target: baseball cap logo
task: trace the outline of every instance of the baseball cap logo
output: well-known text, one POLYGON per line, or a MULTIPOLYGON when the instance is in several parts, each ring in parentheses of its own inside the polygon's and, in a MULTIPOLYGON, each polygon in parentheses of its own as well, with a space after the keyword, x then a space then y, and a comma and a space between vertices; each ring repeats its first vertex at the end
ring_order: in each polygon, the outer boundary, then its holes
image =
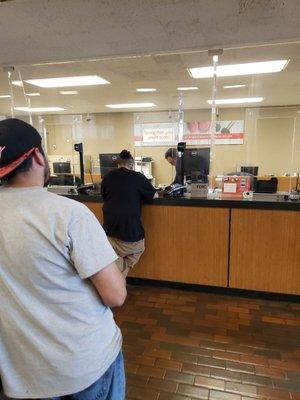
POLYGON ((6 146, 0 146, 0 159, 1 161, 2 152, 5 150, 6 146))

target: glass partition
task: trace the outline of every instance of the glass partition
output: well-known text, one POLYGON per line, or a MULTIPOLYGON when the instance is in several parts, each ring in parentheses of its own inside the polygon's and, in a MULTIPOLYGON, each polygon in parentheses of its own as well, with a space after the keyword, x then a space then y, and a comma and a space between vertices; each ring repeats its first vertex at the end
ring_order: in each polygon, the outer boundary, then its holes
POLYGON ((176 170, 165 158, 166 151, 170 148, 176 149, 178 141, 186 142, 187 149, 199 149, 205 157, 210 152, 208 161, 212 188, 220 187, 223 175, 238 173, 251 170, 261 180, 277 177, 279 191, 290 191, 296 188, 299 171, 300 149, 299 107, 300 99, 300 43, 269 45, 224 50, 218 54, 215 80, 213 74, 213 52, 199 51, 106 59, 97 59, 86 61, 24 65, 0 71, 0 118, 15 116, 33 124, 41 132, 53 175, 68 173, 75 183, 79 183, 80 173, 79 153, 74 150, 74 144, 83 143, 84 175, 85 183, 101 181, 101 176, 112 167, 117 154, 124 149, 130 150, 135 158, 136 169, 146 175, 155 186, 165 186, 174 181, 176 170), (65 84, 53 87, 47 82, 42 84, 33 80, 89 76, 90 80, 98 76, 98 82, 82 86, 65 84), (276 72, 268 72, 255 69, 269 67, 268 62, 284 61, 276 72), (215 95, 216 108, 211 107, 215 95), (257 66, 261 61, 268 64, 257 66))
POLYGON ((217 102, 214 169, 217 180, 225 175, 251 175, 252 188, 257 192, 265 193, 282 192, 291 192, 299 186, 300 159, 299 155, 299 108, 300 96, 300 67, 298 54, 300 49, 299 43, 272 45, 224 50, 219 59, 217 78, 217 102))
POLYGON ((260 180, 276 177, 278 181, 278 191, 286 191, 290 192, 296 190, 297 184, 297 180, 300 170, 300 144, 299 107, 267 107, 265 108, 255 108, 246 110, 246 124, 249 134, 244 164, 248 166, 257 166, 258 170, 257 174, 260 180))
POLYGON ((134 113, 134 151, 137 162, 136 165, 138 171, 142 172, 151 179, 151 182, 158 187, 164 187, 169 185, 175 180, 175 169, 165 158, 165 154, 168 149, 176 147, 178 140, 179 125, 178 120, 178 111, 164 111, 162 112, 134 113))

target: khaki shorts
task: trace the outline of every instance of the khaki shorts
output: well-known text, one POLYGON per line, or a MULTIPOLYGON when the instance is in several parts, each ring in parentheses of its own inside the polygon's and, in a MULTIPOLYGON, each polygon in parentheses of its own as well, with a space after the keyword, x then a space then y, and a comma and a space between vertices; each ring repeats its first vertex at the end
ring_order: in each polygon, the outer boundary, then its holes
POLYGON ((116 238, 108 237, 110 243, 117 254, 119 258, 116 262, 116 264, 125 277, 131 268, 136 264, 137 264, 141 256, 145 250, 145 239, 135 242, 126 242, 116 238))

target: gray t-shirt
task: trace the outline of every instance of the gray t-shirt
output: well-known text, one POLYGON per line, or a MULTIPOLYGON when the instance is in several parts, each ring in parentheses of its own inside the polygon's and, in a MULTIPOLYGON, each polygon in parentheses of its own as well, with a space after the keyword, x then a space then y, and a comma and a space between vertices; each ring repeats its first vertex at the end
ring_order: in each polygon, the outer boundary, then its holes
POLYGON ((115 324, 111 310, 103 304, 97 292, 88 278, 117 259, 100 224, 88 208, 78 202, 50 193, 46 189, 36 187, 19 189, 7 188, 0 188, 0 373, 6 395, 15 398, 44 398, 64 395, 80 391, 89 386, 102 376, 117 356, 121 348, 122 337, 119 329, 115 324))

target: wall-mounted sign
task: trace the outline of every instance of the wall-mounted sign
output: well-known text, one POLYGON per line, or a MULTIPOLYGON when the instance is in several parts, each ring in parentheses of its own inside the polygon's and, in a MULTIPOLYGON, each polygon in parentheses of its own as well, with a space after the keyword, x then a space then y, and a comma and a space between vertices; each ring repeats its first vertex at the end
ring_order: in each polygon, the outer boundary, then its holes
MULTIPOLYGON (((230 121, 218 121, 216 125, 215 145, 228 144, 243 144, 244 140, 244 120, 232 120, 230 121)), ((189 122, 186 124, 187 128, 183 136, 183 140, 190 144, 195 145, 199 144, 204 145, 210 144, 210 125, 211 125, 209 121, 203 121, 199 122, 195 121, 193 122, 189 122)))
POLYGON ((157 123, 151 124, 145 123, 147 124, 135 124, 135 130, 134 128, 135 137, 134 135, 135 146, 171 146, 178 142, 178 123, 157 123))
MULTIPOLYGON (((134 125, 134 134, 135 146, 173 146, 177 144, 178 140, 179 126, 178 122, 173 122, 169 123, 140 123, 134 125)), ((244 120, 232 120, 230 121, 218 121, 216 125, 215 145, 222 145, 243 144, 244 140, 244 120)), ((182 141, 186 141, 188 145, 210 145, 210 121, 193 121, 184 124, 184 132, 182 141)))

